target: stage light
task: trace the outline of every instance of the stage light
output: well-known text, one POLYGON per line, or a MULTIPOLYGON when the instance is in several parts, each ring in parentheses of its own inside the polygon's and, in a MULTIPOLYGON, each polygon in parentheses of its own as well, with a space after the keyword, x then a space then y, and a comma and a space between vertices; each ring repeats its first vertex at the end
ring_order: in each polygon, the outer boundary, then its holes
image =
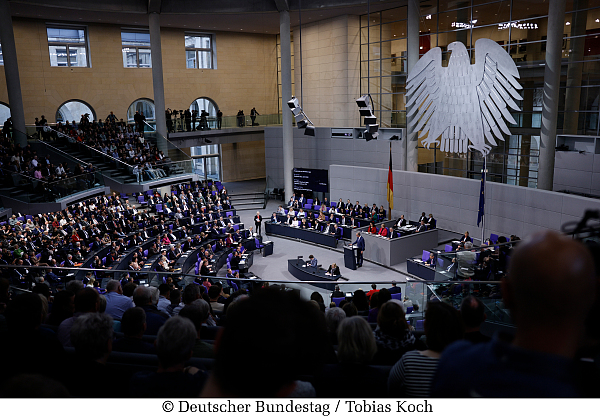
POLYGON ((308 121, 303 118, 303 119, 297 122, 297 126, 299 129, 306 128, 308 125, 308 121))
POLYGON ((366 125, 370 125, 377 124, 377 119, 374 115, 364 116, 364 124, 366 125))
POLYGON ((305 130, 304 134, 308 136, 315 136, 315 126, 310 125, 306 127, 305 130))
POLYGON ((356 102, 359 108, 369 107, 370 105, 370 96, 367 94, 366 94, 357 99, 356 102))
POLYGON ((299 103, 297 98, 294 96, 292 96, 292 99, 291 99, 287 102, 289 107, 292 109, 299 107, 299 103))

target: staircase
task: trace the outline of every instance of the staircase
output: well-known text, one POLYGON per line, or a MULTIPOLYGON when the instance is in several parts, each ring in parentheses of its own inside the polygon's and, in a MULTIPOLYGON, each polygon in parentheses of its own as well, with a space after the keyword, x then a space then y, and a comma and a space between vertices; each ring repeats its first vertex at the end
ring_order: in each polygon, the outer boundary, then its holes
POLYGON ((265 196, 264 191, 262 192, 231 193, 229 195, 230 200, 236 211, 253 210, 261 210, 265 208, 265 196))
POLYGON ((137 182, 136 176, 128 171, 117 166, 109 157, 105 157, 99 152, 95 152, 92 150, 86 151, 81 147, 76 144, 60 142, 52 143, 53 146, 86 163, 91 164, 97 169, 101 171, 103 175, 109 177, 118 182, 128 184, 132 184, 137 182))

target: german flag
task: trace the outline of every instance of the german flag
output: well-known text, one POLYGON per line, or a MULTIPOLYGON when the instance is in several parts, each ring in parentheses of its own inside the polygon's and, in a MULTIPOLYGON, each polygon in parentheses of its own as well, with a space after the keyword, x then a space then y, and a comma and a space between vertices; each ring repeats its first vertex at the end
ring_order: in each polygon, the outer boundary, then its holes
POLYGON ((390 150, 389 167, 387 185, 387 198, 389 210, 388 211, 388 218, 391 218, 391 210, 392 210, 394 206, 393 195, 393 183, 392 160, 392 154, 391 141, 390 144, 390 150))

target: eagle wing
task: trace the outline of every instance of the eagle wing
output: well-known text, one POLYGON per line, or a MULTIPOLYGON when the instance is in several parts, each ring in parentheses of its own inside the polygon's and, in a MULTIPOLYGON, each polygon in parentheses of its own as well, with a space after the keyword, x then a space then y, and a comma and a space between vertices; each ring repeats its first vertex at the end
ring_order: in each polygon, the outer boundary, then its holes
POLYGON ((406 92, 407 100, 406 106, 408 110, 407 117, 410 121, 409 132, 417 132, 425 126, 425 129, 421 133, 419 139, 426 135, 430 139, 423 142, 428 146, 436 140, 439 134, 435 137, 428 133, 432 129, 434 124, 439 125, 441 112, 436 111, 439 105, 440 86, 442 68, 441 57, 441 48, 437 47, 426 52, 415 65, 412 70, 407 80, 406 92))
POLYGON ((492 146, 497 144, 494 136, 500 140, 504 140, 503 134, 511 135, 505 120, 512 124, 517 123, 509 112, 507 106, 516 111, 521 111, 514 100, 523 100, 516 90, 523 89, 518 82, 519 75, 518 70, 513 60, 503 48, 495 42, 489 39, 478 39, 475 45, 475 69, 478 101, 481 109, 482 117, 482 126, 485 137, 492 146))

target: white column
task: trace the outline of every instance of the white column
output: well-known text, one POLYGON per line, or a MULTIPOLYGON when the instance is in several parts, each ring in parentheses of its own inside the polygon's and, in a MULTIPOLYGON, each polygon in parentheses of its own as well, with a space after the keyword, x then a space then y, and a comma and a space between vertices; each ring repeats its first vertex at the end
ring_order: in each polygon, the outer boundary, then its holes
POLYGON ((538 174, 538 189, 553 190, 553 180, 555 156, 557 119, 561 64, 563 28, 565 15, 565 0, 549 0, 549 7, 544 79, 540 151, 538 174))
POLYGON ((156 131, 166 138, 167 134, 165 110, 164 85, 163 78, 162 53, 161 48, 160 19, 160 14, 153 12, 149 14, 149 26, 151 49, 152 73, 155 111, 156 131))
POLYGON ((13 138, 16 144, 22 147, 27 146, 27 141, 24 112, 16 50, 10 7, 8 0, 0 0, 0 40, 2 45, 2 49, 4 64, 4 69, 6 80, 12 122, 13 124, 13 138))
MULTIPOLYGON (((410 74, 413 68, 419 59, 419 22, 420 18, 418 2, 415 0, 408 0, 407 42, 407 73, 410 74)), ((418 132, 408 134, 409 128, 412 124, 412 120, 407 117, 407 136, 404 141, 406 159, 405 164, 405 170, 416 172, 418 169, 418 152, 417 147, 418 143, 417 138, 418 132)))
POLYGON ((279 12, 280 16, 280 38, 281 60, 282 101, 282 113, 283 155, 284 185, 285 191, 285 197, 288 201, 293 193, 292 170, 294 166, 293 133, 292 114, 286 102, 292 98, 291 75, 291 53, 290 30, 290 20, 289 11, 283 10, 279 12))

